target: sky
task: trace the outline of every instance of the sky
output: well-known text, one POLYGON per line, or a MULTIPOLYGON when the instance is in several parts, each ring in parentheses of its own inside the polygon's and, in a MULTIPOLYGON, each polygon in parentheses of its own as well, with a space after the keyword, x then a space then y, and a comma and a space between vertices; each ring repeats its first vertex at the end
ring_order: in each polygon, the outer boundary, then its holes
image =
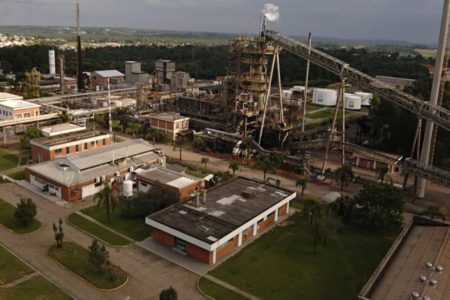
MULTIPOLYGON (((353 39, 382 39, 406 41, 420 43, 437 44, 443 0, 272 0, 111 0, 80 0, 81 25, 91 27, 125 27, 151 29, 241 33, 252 34, 258 31, 260 14, 265 3, 269 2, 279 6, 280 17, 279 21, 270 23, 269 27, 284 33, 292 35, 306 36, 308 32, 312 32, 313 36, 353 39)), ((0 0, 0 25, 52 25, 75 26, 75 0, 0 0)))

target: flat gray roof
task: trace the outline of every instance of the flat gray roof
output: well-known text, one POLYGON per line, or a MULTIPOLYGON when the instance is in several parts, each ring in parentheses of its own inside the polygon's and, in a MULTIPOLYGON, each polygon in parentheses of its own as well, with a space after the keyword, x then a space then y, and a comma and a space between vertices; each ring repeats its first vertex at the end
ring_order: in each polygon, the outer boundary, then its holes
POLYGON ((193 176, 183 174, 172 170, 158 166, 148 170, 138 173, 138 176, 145 180, 152 182, 157 182, 177 188, 182 188, 189 185, 193 183, 202 180, 193 176))
POLYGON ((165 112, 154 115, 149 116, 152 118, 154 118, 169 121, 174 121, 186 119, 189 119, 189 117, 182 116, 178 113, 172 112, 165 112))
POLYGON ((238 177, 207 191, 206 201, 206 205, 202 204, 199 208, 195 206, 195 197, 185 202, 179 203, 147 217, 147 218, 198 239, 209 244, 213 244, 215 240, 220 239, 229 233, 238 228, 284 199, 296 193, 291 191, 267 184, 261 181, 242 177, 238 177), (249 198, 243 196, 242 193, 249 190, 254 191, 254 196, 249 198))
POLYGON ((31 144, 44 146, 47 147, 78 141, 80 141, 94 137, 103 136, 106 138, 109 134, 91 130, 84 130, 82 131, 78 131, 54 136, 37 138, 32 140, 31 144))

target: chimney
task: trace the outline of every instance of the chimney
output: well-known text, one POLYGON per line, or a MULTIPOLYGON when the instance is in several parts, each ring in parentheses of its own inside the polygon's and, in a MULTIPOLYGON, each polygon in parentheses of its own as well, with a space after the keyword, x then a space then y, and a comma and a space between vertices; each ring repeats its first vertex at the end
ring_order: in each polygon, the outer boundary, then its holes
POLYGON ((206 200, 207 202, 206 195, 206 189, 203 189, 202 194, 203 198, 202 196, 202 202, 205 206, 206 204, 206 200))
POLYGON ((52 48, 48 53, 49 57, 49 74, 51 75, 55 75, 56 73, 55 53, 55 52, 52 48))
POLYGON ((196 207, 200 207, 200 193, 196 193, 196 198, 195 205, 196 207))

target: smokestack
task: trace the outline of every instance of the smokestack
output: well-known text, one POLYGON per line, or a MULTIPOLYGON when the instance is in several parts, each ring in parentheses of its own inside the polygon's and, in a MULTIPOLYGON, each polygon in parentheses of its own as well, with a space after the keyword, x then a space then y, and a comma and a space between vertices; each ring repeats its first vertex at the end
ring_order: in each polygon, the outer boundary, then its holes
POLYGON ((79 2, 77 2, 76 7, 76 14, 77 34, 77 83, 78 91, 80 91, 84 90, 84 86, 82 70, 82 54, 81 41, 80 20, 79 2))
POLYGON ((56 73, 55 53, 55 52, 52 48, 48 53, 49 57, 49 74, 51 75, 55 75, 56 73))
POLYGON ((64 94, 64 79, 65 75, 64 74, 64 55, 60 55, 59 57, 60 63, 60 71, 59 69, 60 77, 60 84, 61 94, 64 94))

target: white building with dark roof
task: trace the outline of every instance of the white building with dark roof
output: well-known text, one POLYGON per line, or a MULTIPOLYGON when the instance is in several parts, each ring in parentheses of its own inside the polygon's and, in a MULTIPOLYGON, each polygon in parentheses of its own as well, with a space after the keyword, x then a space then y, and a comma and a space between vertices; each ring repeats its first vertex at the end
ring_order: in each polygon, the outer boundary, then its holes
POLYGON ((154 239, 170 248, 208 264, 215 264, 234 252, 239 250, 243 245, 264 232, 289 212, 289 204, 296 197, 296 193, 258 180, 239 177, 201 193, 187 201, 176 204, 147 217, 145 222, 153 228, 152 235, 154 239))
POLYGON ((73 202, 93 195, 102 190, 105 183, 109 183, 119 184, 126 180, 133 179, 134 175, 134 170, 141 167, 149 167, 157 165, 165 166, 165 158, 162 150, 156 149, 149 143, 141 139, 137 139, 109 145, 89 151, 79 153, 62 158, 33 165, 26 168, 27 180, 33 185, 48 193, 64 200, 73 202))

